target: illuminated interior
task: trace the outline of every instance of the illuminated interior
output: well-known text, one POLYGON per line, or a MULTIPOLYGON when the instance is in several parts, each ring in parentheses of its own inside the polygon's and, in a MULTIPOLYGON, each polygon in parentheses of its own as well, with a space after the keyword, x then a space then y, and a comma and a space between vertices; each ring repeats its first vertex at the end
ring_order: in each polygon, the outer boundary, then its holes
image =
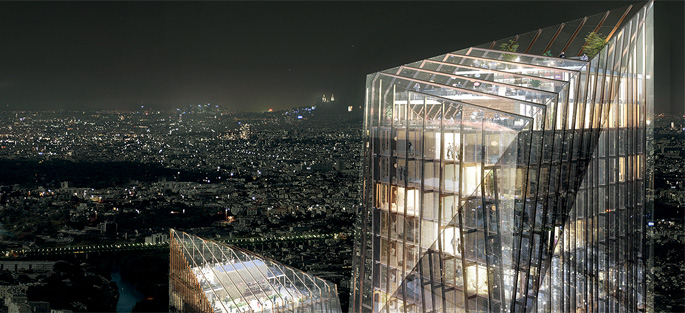
POLYGON ((649 304, 645 269, 649 252, 645 229, 646 219, 652 209, 647 187, 653 182, 646 172, 651 166, 648 157, 649 117, 653 115, 652 2, 642 7, 628 7, 403 65, 368 75, 364 127, 364 196, 357 232, 350 312, 644 312, 649 304), (594 31, 607 31, 606 47, 587 61, 578 58, 585 48, 582 34, 594 31), (519 43, 524 52, 496 50, 510 40, 519 43), (548 55, 547 51, 565 51, 570 57, 563 59, 548 55))
POLYGON ((237 247, 223 245, 181 232, 172 229, 170 239, 171 258, 170 279, 170 312, 206 312, 227 313, 250 312, 341 312, 336 286, 328 282, 237 247))

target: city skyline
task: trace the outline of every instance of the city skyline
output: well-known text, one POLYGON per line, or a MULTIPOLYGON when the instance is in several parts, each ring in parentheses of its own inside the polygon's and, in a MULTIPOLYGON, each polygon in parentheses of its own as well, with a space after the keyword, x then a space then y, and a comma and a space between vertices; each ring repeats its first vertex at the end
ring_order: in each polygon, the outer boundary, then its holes
MULTIPOLYGON (((421 9, 428 14, 415 14, 416 5, 411 3, 311 2, 214 2, 192 3, 181 2, 125 3, 100 2, 34 3, 5 2, 0 5, 0 38, 4 39, 6 48, 0 54, 0 110, 114 109, 137 110, 142 106, 155 110, 163 110, 190 105, 212 103, 232 111, 262 111, 311 105, 323 94, 335 94, 340 105, 363 105, 363 75, 383 68, 466 46, 481 44, 481 38, 497 39, 537 27, 553 26, 557 21, 541 13, 553 10, 562 16, 561 20, 570 20, 637 2, 612 2, 518 2, 457 2, 421 4, 421 9), (389 48, 397 52, 391 55, 380 52, 389 48)), ((682 112, 677 105, 682 97, 682 89, 658 94, 656 112, 682 112)), ((676 79, 666 83, 658 83, 656 89, 682 85, 682 72, 678 78, 678 60, 683 61, 676 53, 657 60, 657 72, 660 60, 673 61, 675 66, 665 67, 676 79)), ((656 5, 656 15, 660 14, 659 5, 677 10, 664 9, 663 14, 677 16, 679 3, 664 1, 656 5)), ((670 29, 672 51, 682 51, 676 26, 670 29)), ((669 23, 669 18, 656 20, 669 23)))
POLYGON ((685 312, 683 296, 685 179, 685 103, 683 99, 683 1, 487 1, 441 2, 0 2, 0 194, 0 312, 198 312, 297 311, 303 303, 313 311, 352 312, 685 312), (607 36, 586 45, 593 31, 607 36))

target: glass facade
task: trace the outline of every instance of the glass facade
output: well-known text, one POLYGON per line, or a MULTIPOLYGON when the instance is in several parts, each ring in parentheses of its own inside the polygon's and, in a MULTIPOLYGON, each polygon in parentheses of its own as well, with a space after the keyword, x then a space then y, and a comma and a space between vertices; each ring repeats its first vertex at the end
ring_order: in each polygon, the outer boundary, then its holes
POLYGON ((170 312, 215 312, 219 313, 258 312, 327 312, 336 313, 341 312, 336 285, 321 279, 234 246, 224 245, 171 229, 170 234, 170 265, 169 290, 170 312))
POLYGON ((479 46, 441 55, 368 75, 364 127, 364 204, 358 215, 350 312, 638 312, 648 310, 646 271, 649 249, 645 228, 652 209, 648 192, 651 182, 647 147, 653 103, 652 1, 642 7, 617 10, 479 46), (589 60, 535 55, 530 51, 564 50, 569 56, 582 54, 586 32, 610 29, 605 47, 589 60), (492 49, 513 39, 528 53, 507 52, 492 49))

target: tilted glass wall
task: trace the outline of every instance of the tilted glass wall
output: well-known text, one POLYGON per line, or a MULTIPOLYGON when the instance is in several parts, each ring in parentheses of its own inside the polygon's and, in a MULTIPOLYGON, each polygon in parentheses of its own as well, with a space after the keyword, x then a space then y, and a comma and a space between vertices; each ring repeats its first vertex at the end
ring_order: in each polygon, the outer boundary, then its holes
POLYGON ((336 285, 319 278, 288 267, 266 258, 236 247, 224 245, 171 229, 170 234, 170 312, 215 312, 219 313, 260 312, 341 312, 336 285))
MULTIPOLYGON (((646 139, 653 98, 651 31, 652 2, 643 7, 624 11, 606 47, 590 61, 500 51, 482 47, 473 47, 371 74, 367 77, 364 162, 364 205, 359 214, 350 307, 353 312, 630 312, 646 310, 646 217, 651 211, 646 187, 651 183, 647 176, 646 139), (634 17, 623 20, 629 11, 634 17)), ((577 23, 577 30, 588 28, 586 21, 577 23)), ((584 49, 570 38, 566 45, 584 49)), ((587 19, 604 23, 609 13, 602 18, 587 19)))
POLYGON ((653 23, 652 2, 643 7, 610 41, 598 56, 591 60, 586 101, 586 112, 579 112, 584 118, 578 121, 583 129, 574 147, 578 152, 572 152, 571 159, 587 167, 587 175, 573 177, 568 183, 575 196, 569 199, 567 216, 557 230, 560 234, 556 239, 551 265, 551 272, 544 278, 535 309, 542 312, 643 312, 649 310, 646 277, 649 252, 646 240, 646 224, 652 212, 648 191, 652 181, 649 172, 647 138, 653 113, 653 23))

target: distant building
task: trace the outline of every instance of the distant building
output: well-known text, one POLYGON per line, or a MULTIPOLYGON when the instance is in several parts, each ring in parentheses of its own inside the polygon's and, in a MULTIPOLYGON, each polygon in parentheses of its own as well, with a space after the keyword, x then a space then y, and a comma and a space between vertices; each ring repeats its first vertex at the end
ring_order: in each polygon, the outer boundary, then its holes
POLYGON ((648 187, 652 185, 649 140, 654 98, 653 51, 653 1, 642 7, 630 7, 510 38, 437 56, 368 75, 364 128, 364 191, 355 246, 350 312, 648 312, 651 293, 647 281, 651 252, 646 229, 652 210, 648 187), (588 49, 583 38, 587 32, 601 28, 605 20, 610 22, 606 46, 588 61, 571 57, 588 49), (548 56, 550 47, 556 53, 564 50, 569 57, 562 59, 548 56), (522 51, 534 51, 539 55, 508 50, 515 41, 522 51))
POLYGON ((272 260, 234 246, 224 245, 171 229, 170 234, 170 258, 169 312, 224 312, 228 313, 251 312, 341 312, 336 285, 298 270, 290 268, 272 260))
POLYGON ((317 104, 319 104, 335 102, 335 98, 333 94, 331 94, 330 99, 325 96, 327 95, 323 94, 321 98, 317 101, 317 104))
POLYGON ((244 140, 248 140, 252 134, 251 127, 251 125, 246 123, 245 124, 241 124, 239 132, 239 138, 244 140))
POLYGON ((41 301, 28 301, 25 292, 24 293, 10 294, 5 295, 4 304, 7 309, 6 313, 51 313, 50 304, 49 302, 41 301))
POLYGON ((97 224, 97 229, 103 234, 114 234, 116 233, 118 228, 118 224, 113 222, 106 221, 101 223, 97 224))
POLYGON ((22 272, 26 271, 41 272, 48 272, 52 271, 55 263, 54 261, 0 261, 0 270, 6 270, 12 272, 22 272))
POLYGON ((167 234, 157 233, 159 234, 154 234, 150 236, 146 236, 145 239, 145 244, 158 244, 165 243, 169 241, 169 238, 167 234))

